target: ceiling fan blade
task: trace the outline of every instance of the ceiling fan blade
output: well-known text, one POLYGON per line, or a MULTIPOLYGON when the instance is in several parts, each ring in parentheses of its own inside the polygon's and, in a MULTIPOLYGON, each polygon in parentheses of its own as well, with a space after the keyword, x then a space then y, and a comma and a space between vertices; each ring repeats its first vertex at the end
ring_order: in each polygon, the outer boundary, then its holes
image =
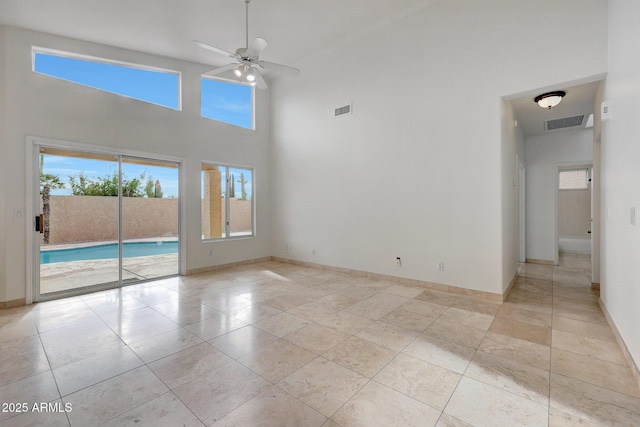
POLYGON ((256 86, 260 89, 267 89, 268 86, 266 82, 260 72, 260 71, 254 68, 255 72, 256 82, 256 86))
POLYGON ((268 42, 264 39, 260 37, 256 37, 246 51, 246 55, 250 57, 258 57, 263 50, 268 46, 268 42))
POLYGON ((226 56, 233 58, 236 58, 236 54, 217 47, 208 44, 200 41, 194 40, 193 41, 194 43, 203 48, 217 53, 226 56))
POLYGON ((266 61, 259 61, 258 64, 264 68, 278 72, 293 75, 300 75, 300 70, 295 68, 284 65, 266 61))
POLYGON ((216 76, 230 70, 232 70, 238 67, 238 64, 234 63, 230 64, 228 64, 217 68, 213 70, 204 73, 204 75, 209 76, 216 76))

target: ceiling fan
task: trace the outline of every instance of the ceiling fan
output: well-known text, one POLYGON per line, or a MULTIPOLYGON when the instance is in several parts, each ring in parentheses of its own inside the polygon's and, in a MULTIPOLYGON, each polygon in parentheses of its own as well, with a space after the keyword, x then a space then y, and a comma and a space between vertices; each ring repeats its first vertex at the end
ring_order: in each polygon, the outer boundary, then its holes
POLYGON ((250 0, 244 0, 246 11, 246 18, 245 47, 238 48, 234 53, 221 48, 210 45, 201 41, 193 40, 196 44, 203 48, 231 58, 235 58, 236 62, 219 67, 204 74, 210 76, 218 75, 232 69, 236 79, 240 82, 256 86, 261 89, 266 89, 267 85, 260 71, 261 67, 262 68, 286 74, 297 75, 301 72, 298 69, 284 65, 260 60, 259 56, 268 45, 267 41, 264 38, 256 37, 253 42, 249 45, 248 30, 248 13, 250 0))

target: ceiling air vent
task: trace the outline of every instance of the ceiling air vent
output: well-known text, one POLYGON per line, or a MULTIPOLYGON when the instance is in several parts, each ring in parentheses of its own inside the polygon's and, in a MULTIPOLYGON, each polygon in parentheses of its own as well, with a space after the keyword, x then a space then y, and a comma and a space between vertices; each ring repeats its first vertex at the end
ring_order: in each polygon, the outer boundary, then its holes
POLYGON ((347 114, 351 114, 351 104, 347 105, 342 107, 336 108, 334 113, 334 117, 337 117, 342 116, 347 114))
POLYGON ((548 131, 555 130, 572 127, 581 126, 584 119, 584 115, 576 116, 558 119, 546 121, 546 130, 548 131))

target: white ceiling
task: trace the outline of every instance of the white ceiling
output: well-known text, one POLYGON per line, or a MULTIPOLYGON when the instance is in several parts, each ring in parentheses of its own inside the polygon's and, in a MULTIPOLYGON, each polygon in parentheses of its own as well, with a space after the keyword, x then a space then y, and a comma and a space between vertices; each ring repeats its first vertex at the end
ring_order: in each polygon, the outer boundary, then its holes
MULTIPOLYGON (((556 119, 571 117, 579 115, 585 115, 582 127, 584 128, 589 115, 594 113, 594 106, 595 98, 599 83, 598 81, 569 87, 559 87, 549 90, 545 90, 525 96, 512 99, 511 103, 518 121, 518 126, 522 129, 524 136, 532 136, 547 133, 545 125, 545 121, 556 119), (550 110, 541 108, 534 102, 534 98, 540 94, 561 89, 567 93, 560 104, 550 110)), ((561 132, 565 130, 548 131, 551 132, 561 132)), ((575 129, 579 127, 574 127, 569 129, 575 129)))
MULTIPOLYGON (((245 43, 244 0, 0 0, 0 24, 9 25, 97 43, 215 66, 222 66, 229 62, 228 58, 197 47, 191 40, 200 40, 232 52, 245 43)), ((249 39, 260 36, 268 40, 269 44, 260 59, 296 66, 296 61, 366 35, 406 16, 441 0, 252 0, 250 4, 249 25, 249 39)), ((567 98, 550 112, 536 106, 532 100, 538 93, 511 100, 520 124, 526 136, 544 133, 544 121, 550 118, 560 118, 580 114, 591 114, 597 85, 593 83, 570 88, 554 88, 567 91, 567 98)), ((397 53, 380 52, 381 60, 397 60, 397 53)))
MULTIPOLYGON (((0 0, 0 23, 107 45, 217 66, 227 63, 227 58, 203 50, 190 41, 195 39, 232 51, 245 45, 245 0, 0 0)), ((270 45, 260 59, 287 64, 335 45, 344 40, 363 35, 440 0, 252 0, 249 9, 249 39, 260 36, 268 40, 270 45)))

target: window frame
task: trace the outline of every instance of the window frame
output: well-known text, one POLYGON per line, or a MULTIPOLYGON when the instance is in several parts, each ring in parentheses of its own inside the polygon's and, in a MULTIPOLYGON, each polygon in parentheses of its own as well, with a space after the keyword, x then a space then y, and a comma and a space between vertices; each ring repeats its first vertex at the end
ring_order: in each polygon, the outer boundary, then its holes
POLYGON ((239 82, 235 80, 224 78, 217 76, 209 76, 202 73, 200 81, 200 116, 205 119, 245 129, 255 131, 256 129, 255 93, 256 94, 255 86, 247 83, 239 82), (202 113, 203 99, 202 80, 208 80, 223 83, 248 87, 251 91, 251 98, 250 102, 251 112, 251 127, 247 127, 205 116, 202 113))
POLYGON ((110 59, 64 51, 36 46, 31 46, 31 56, 32 72, 94 89, 151 104, 177 111, 182 111, 182 74, 180 71, 134 63, 110 59), (42 72, 36 70, 36 53, 47 55, 85 61, 108 65, 118 66, 126 68, 131 68, 139 70, 170 74, 174 74, 178 77, 177 92, 177 108, 160 104, 146 100, 99 88, 42 72))
MULTIPOLYGON (((201 217, 200 226, 201 242, 212 242, 243 239, 250 239, 256 237, 256 216, 255 193, 255 168, 248 166, 242 166, 216 162, 202 161, 200 172, 201 193, 204 193, 202 174, 204 171, 203 167, 208 166, 212 167, 225 168, 225 187, 221 189, 225 194, 224 200, 225 224, 223 231, 224 235, 222 237, 206 238, 204 236, 201 217), (231 199, 227 196, 230 192, 230 169, 246 170, 251 172, 251 196, 250 200, 251 204, 251 234, 235 235, 231 235, 231 199)), ((200 210, 202 213, 202 206, 203 200, 201 197, 201 206, 200 210)))
POLYGON ((582 191, 589 190, 590 178, 590 168, 586 167, 577 167, 579 168, 559 169, 557 177, 557 185, 558 191, 582 191), (570 187, 572 188, 561 187, 561 176, 563 173, 574 172, 579 172, 584 170, 585 174, 585 182, 584 180, 585 186, 583 187, 570 187))

